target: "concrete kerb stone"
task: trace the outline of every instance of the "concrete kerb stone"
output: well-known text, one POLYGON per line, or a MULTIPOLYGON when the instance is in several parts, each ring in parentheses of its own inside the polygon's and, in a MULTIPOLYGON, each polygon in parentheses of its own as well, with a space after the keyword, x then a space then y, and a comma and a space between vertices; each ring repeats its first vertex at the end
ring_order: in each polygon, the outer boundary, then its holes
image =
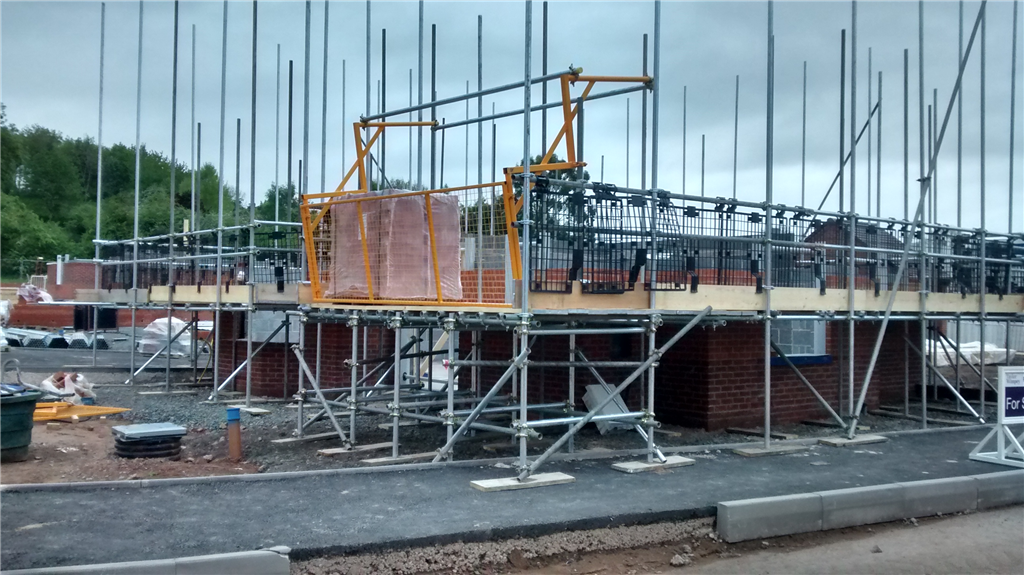
POLYGON ((978 491, 978 501, 977 505, 978 511, 1011 505, 1019 505, 1024 504, 1024 470, 1016 470, 973 476, 976 482, 978 491))
POLYGON ((873 486, 851 488, 820 492, 822 499, 822 529, 827 530, 869 524, 886 522, 905 518, 904 503, 904 488, 899 483, 873 486))
POLYGON ((816 531, 822 530, 822 496, 818 493, 800 494, 725 502, 718 503, 717 528, 723 539, 731 543, 753 539, 816 531))
POLYGON ((906 517, 920 517, 976 510, 978 501, 978 488, 977 481, 974 476, 967 476, 900 483, 904 492, 904 512, 906 517))
POLYGON ((175 560, 176 575, 290 575, 290 563, 287 552, 283 553, 266 550, 258 551, 230 553, 218 555, 184 558, 175 560))
POLYGON ((718 532, 729 543, 752 539, 878 523, 910 518, 956 513, 1012 505, 1024 504, 1024 471, 1007 471, 979 475, 896 483, 795 495, 718 503, 718 532), (814 518, 815 497, 818 502, 818 516, 814 518))
POLYGON ((931 434, 950 432, 976 430, 987 429, 991 429, 991 424, 971 424, 973 425, 928 428, 926 429, 917 429, 893 431, 878 432, 877 435, 889 437, 896 437, 906 435, 931 434))
POLYGON ((196 575, 290 575, 289 547, 276 547, 269 549, 171 559, 100 564, 3 571, 1 575, 196 575))

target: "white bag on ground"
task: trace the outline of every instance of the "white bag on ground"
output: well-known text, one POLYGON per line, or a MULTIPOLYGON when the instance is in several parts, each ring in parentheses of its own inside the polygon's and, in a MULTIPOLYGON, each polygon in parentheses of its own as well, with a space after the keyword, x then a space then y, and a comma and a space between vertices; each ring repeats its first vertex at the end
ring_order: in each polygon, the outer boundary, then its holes
POLYGON ((88 381, 84 375, 77 373, 66 373, 61 371, 54 374, 41 382, 38 387, 43 390, 54 395, 65 394, 73 394, 69 396, 60 398, 60 400, 76 405, 82 405, 82 397, 95 399, 96 395, 93 389, 93 385, 88 381))

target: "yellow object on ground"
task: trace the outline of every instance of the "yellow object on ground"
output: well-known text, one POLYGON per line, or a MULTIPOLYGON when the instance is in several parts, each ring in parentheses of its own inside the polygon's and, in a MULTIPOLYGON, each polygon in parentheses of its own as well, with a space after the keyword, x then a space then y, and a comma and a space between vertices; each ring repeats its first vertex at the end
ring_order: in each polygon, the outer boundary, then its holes
POLYGON ((115 414, 124 412, 130 410, 126 408, 110 407, 90 405, 75 405, 63 402, 45 402, 36 404, 36 408, 33 414, 33 421, 48 421, 65 419, 69 419, 73 416, 82 417, 86 417, 115 414))

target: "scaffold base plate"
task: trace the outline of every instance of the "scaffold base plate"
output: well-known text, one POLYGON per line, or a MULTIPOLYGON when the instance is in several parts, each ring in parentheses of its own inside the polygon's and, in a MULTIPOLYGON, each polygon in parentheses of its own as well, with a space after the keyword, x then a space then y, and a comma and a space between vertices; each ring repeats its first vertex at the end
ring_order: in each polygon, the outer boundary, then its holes
POLYGON ((619 462, 612 465, 612 469, 618 471, 631 474, 692 465, 695 464, 695 460, 681 456, 666 456, 666 462, 661 462, 655 461, 649 463, 645 461, 635 461, 619 462))
POLYGON ((887 442, 888 438, 878 435, 861 435, 850 439, 839 437, 824 438, 819 440, 820 444, 832 447, 842 447, 887 442))
POLYGON ((559 472, 554 472, 550 473, 545 473, 535 474, 520 482, 516 477, 470 481, 472 488, 485 492, 490 492, 523 489, 556 485, 575 482, 575 478, 567 474, 559 472))

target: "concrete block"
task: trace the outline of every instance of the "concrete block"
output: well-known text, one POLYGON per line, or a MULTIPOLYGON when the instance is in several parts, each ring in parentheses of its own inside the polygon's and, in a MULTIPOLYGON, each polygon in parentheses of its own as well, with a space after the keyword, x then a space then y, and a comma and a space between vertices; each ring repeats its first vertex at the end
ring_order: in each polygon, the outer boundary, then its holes
POLYGON ((695 460, 685 457, 676 455, 666 456, 666 462, 659 462, 656 460, 650 463, 643 461, 637 461, 619 462, 612 465, 612 469, 618 471, 631 474, 692 465, 695 463, 695 460))
POLYGON ((555 485, 575 482, 575 478, 567 474, 558 472, 535 474, 520 482, 517 478, 505 478, 471 481, 470 483, 473 488, 486 492, 514 490, 555 485))
POLYGON ((810 448, 800 445, 777 445, 767 449, 760 447, 738 448, 733 450, 733 453, 747 457, 757 457, 771 455, 783 455, 806 451, 810 448))
POLYGON ((977 482, 972 476, 899 483, 904 487, 904 501, 906 517, 922 517, 940 514, 949 514, 976 509, 978 501, 978 487, 977 482))
POLYGON ((816 493, 783 496, 723 502, 718 503, 717 522, 717 530, 724 540, 730 543, 754 539, 792 534, 818 531, 822 530, 822 496, 816 493))
POLYGON ((982 510, 1005 506, 1024 504, 1024 471, 1006 471, 973 476, 978 490, 978 510, 982 510))
POLYGON ((182 558, 175 560, 176 575, 290 575, 290 563, 288 557, 272 551, 261 550, 244 552, 182 558))
POLYGON ((838 437, 825 438, 818 440, 820 444, 832 447, 844 447, 886 442, 888 438, 878 435, 862 435, 849 439, 838 437))
POLYGON ((368 465, 383 465, 409 463, 428 459, 432 459, 437 455, 437 451, 398 455, 398 457, 384 457, 364 459, 361 462, 368 465))
POLYGON ((157 560, 87 565, 15 570, 3 571, 3 575, 176 575, 175 560, 171 559, 157 560))
POLYGON ((271 443, 278 444, 288 444, 318 441, 332 439, 340 439, 339 434, 335 431, 334 431, 315 434, 308 434, 302 437, 294 437, 271 440, 271 443))
MULTIPOLYGON (((763 437, 764 433, 762 429, 744 428, 731 427, 726 428, 726 432, 754 437, 763 437)), ((800 438, 798 434, 784 433, 770 430, 769 435, 771 439, 784 440, 791 440, 800 438)))
POLYGON ((896 483, 875 486, 851 488, 820 492, 822 499, 822 529, 826 530, 892 521, 908 517, 904 512, 904 488, 896 483))

